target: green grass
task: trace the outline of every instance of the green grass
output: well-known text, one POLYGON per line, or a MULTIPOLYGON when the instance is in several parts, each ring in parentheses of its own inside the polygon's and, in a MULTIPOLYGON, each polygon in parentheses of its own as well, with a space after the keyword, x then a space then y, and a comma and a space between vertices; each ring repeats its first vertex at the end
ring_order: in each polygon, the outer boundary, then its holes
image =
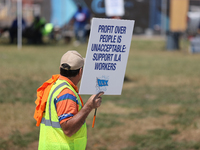
MULTIPOLYGON (((181 40, 181 50, 177 51, 169 51, 165 50, 165 40, 139 39, 134 36, 131 46, 126 72, 126 79, 123 86, 122 95, 118 96, 103 96, 102 106, 98 109, 96 119, 95 128, 91 128, 93 116, 93 111, 89 116, 87 120, 88 128, 88 141, 87 150, 112 150, 116 149, 127 150, 196 150, 200 149, 200 140, 199 136, 200 128, 200 122, 199 118, 200 110, 200 71, 199 67, 200 59, 200 54, 189 54, 187 50, 189 42, 185 40, 181 40)), ((73 44, 61 44, 55 44, 39 46, 25 45, 19 51, 15 45, 0 45, 0 100, 1 114, 10 107, 12 109, 5 113, 12 118, 6 118, 5 123, 0 122, 0 131, 0 150, 19 149, 31 149, 32 143, 37 150, 37 145, 33 144, 38 141, 39 131, 39 127, 33 127, 33 121, 35 123, 33 116, 35 106, 34 102, 36 98, 36 91, 39 86, 53 75, 59 73, 59 68, 60 58, 66 51, 75 49, 85 57, 87 45, 82 45, 74 48, 73 44), (31 115, 27 117, 27 111, 31 111, 31 115), (22 124, 25 119, 30 123, 22 124), (13 112, 19 112, 19 114, 13 114, 13 112), (23 107, 29 106, 28 109, 23 107), (15 121, 15 125, 11 124, 15 121), (18 108, 19 104, 22 107, 18 108)), ((85 103, 90 95, 83 95, 82 97, 85 103)))
POLYGON ((123 116, 115 114, 111 114, 107 115, 106 113, 99 113, 98 116, 98 118, 96 122, 96 126, 95 127, 99 128, 97 129, 108 128, 112 128, 118 126, 123 125, 123 123, 119 121, 118 122, 118 118, 120 118, 123 116))
POLYGON ((153 130, 149 130, 147 135, 138 135, 134 134, 130 136, 130 140, 135 142, 137 144, 133 147, 128 147, 122 150, 147 150, 145 149, 152 150, 178 150, 176 149, 185 150, 192 149, 196 150, 200 149, 200 144, 197 142, 177 142, 173 141, 172 136, 177 134, 180 132, 176 129, 171 130, 161 129, 157 129, 153 130))
POLYGON ((27 133, 23 135, 17 130, 15 131, 14 131, 12 135, 10 137, 9 141, 12 141, 13 144, 20 147, 25 147, 30 143, 36 140, 38 140, 39 135, 39 131, 38 130, 27 133))

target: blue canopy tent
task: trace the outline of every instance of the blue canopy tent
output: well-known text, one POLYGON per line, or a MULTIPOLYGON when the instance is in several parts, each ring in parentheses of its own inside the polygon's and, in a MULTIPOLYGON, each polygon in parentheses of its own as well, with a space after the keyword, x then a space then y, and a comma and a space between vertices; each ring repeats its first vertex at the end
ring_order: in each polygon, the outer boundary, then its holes
POLYGON ((51 20, 50 22, 55 26, 57 27, 61 27, 66 24, 69 23, 69 22, 77 10, 77 6, 76 5, 73 1, 74 0, 51 0, 52 11, 51 20))

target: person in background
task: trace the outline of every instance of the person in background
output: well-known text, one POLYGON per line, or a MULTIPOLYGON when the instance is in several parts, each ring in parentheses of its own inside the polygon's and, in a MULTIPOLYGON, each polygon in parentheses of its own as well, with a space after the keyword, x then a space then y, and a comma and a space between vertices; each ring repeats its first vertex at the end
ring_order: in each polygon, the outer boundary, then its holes
POLYGON ((78 9, 74 16, 73 15, 74 29, 75 37, 77 41, 81 43, 85 43, 86 42, 87 34, 87 26, 90 22, 90 13, 88 9, 83 7, 80 5, 78 5, 78 9))
POLYGON ((42 37, 43 39, 43 31, 45 27, 46 22, 45 19, 39 16, 35 16, 34 20, 31 26, 32 32, 32 37, 31 39, 33 44, 42 44, 43 42, 42 37))
POLYGON ((198 29, 198 33, 200 36, 200 23, 199 21, 198 29))
POLYGON ((37 122, 36 126, 40 126, 39 146, 38 150, 85 150, 87 141, 87 130, 85 121, 90 112, 95 108, 100 107, 101 103, 103 92, 93 95, 89 98, 85 105, 84 105, 81 97, 78 93, 78 89, 77 85, 81 79, 83 71, 84 60, 82 56, 76 51, 68 51, 62 56, 60 64, 60 74, 52 76, 52 78, 47 81, 37 90, 37 94, 36 107, 34 117, 37 122))
MULTIPOLYGON (((14 43, 15 38, 17 38, 18 28, 18 21, 17 16, 13 21, 9 29, 9 33, 10 41, 11 44, 14 43)), ((22 20, 22 31, 23 33, 27 25, 25 20, 24 19, 23 17, 22 20)))

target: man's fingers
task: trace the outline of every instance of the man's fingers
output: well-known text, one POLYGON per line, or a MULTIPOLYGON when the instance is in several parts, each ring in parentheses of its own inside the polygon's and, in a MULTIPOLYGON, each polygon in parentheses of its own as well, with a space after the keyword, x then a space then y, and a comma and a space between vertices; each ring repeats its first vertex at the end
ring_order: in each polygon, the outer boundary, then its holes
POLYGON ((95 97, 96 98, 97 98, 103 95, 105 93, 102 91, 98 93, 95 97))
POLYGON ((99 94, 93 95, 92 94, 93 99, 92 97, 93 104, 95 107, 98 103, 98 108, 100 106, 102 99, 102 97, 101 96, 105 93, 101 91, 102 92, 97 93, 99 94), (94 97, 93 98, 93 96, 94 96, 94 97))

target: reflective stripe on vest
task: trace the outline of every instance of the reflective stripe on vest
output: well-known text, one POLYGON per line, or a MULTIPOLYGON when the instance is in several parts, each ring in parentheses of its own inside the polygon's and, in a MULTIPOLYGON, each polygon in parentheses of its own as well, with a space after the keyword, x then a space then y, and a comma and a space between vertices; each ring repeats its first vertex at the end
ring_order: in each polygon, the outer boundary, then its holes
POLYGON ((51 126, 55 128, 61 128, 60 123, 59 122, 55 122, 48 120, 46 120, 43 116, 41 123, 45 124, 47 126, 51 126))

